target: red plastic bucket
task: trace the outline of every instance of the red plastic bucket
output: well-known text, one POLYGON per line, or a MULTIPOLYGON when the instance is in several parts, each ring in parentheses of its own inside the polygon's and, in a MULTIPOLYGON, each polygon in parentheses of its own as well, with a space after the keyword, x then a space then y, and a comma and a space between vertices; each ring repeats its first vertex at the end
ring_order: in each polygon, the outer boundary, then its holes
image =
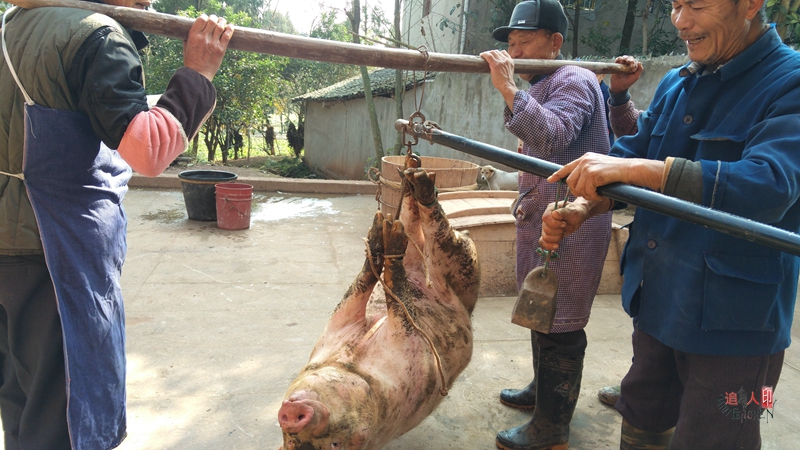
POLYGON ((240 183, 220 183, 215 185, 216 200, 217 226, 222 229, 235 230, 250 228, 250 223, 252 196, 253 186, 248 184, 240 183))

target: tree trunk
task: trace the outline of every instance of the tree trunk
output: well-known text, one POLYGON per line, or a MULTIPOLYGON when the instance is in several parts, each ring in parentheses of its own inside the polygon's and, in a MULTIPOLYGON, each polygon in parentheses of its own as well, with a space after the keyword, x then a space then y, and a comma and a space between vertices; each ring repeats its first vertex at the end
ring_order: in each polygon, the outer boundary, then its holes
POLYGON ((218 141, 217 136, 219 133, 219 124, 215 117, 211 116, 205 124, 206 132, 204 139, 207 149, 207 160, 212 163, 215 159, 216 145, 218 141))
POLYGON ((225 136, 224 141, 221 147, 221 155, 222 163, 224 166, 227 162, 227 155, 230 144, 231 136, 227 126, 226 127, 225 132, 225 136))
POLYGON ((650 33, 648 40, 648 44, 650 39, 654 35, 657 27, 658 27, 659 23, 659 18, 661 9, 657 3, 654 9, 654 15, 652 23, 652 28, 649 33, 650 33))
POLYGON ((651 0, 646 0, 644 8, 642 14, 642 55, 648 55, 648 44, 649 34, 648 23, 649 9, 651 5, 651 0))
POLYGON ((573 53, 572 57, 573 59, 578 57, 579 28, 580 0, 574 0, 574 12, 573 35, 573 53))
POLYGON ((636 6, 637 6, 638 0, 628 0, 627 11, 622 30, 622 34, 619 48, 618 55, 630 54, 630 43, 634 27, 636 6))
MULTIPOLYGON (((366 66, 361 66, 360 69, 364 89, 365 97, 371 125, 376 157, 375 166, 379 166, 382 158, 384 154, 383 149, 381 135, 374 103, 368 71, 366 66)), ((360 28, 360 0, 353 0, 353 8, 350 17, 353 33, 353 43, 360 44, 359 32, 360 28)))
POLYGON ((198 157, 197 156, 199 145, 199 136, 200 132, 196 133, 193 139, 192 144, 191 156, 194 158, 198 157))
MULTIPOLYGON (((403 103, 405 88, 403 81, 403 71, 398 69, 395 72, 395 97, 396 115, 398 119, 404 118, 403 103)), ((394 17, 394 37, 397 42, 402 40, 400 25, 401 0, 395 0, 394 17)), ((400 155, 403 145, 403 133, 398 131, 397 133, 394 151, 394 155, 400 155)), ((398 43, 396 47, 400 47, 398 43)))

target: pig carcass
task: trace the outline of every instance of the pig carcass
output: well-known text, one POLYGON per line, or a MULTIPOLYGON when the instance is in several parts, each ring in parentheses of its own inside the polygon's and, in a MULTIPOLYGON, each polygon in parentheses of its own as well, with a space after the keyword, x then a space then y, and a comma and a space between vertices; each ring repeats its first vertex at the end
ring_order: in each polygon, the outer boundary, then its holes
POLYGON ((399 221, 376 213, 366 241, 368 249, 364 266, 333 313, 327 326, 312 352, 308 363, 290 386, 278 414, 279 423, 283 432, 283 450, 376 450, 416 426, 438 406, 449 388, 471 359, 473 342, 471 314, 477 300, 480 270, 474 243, 467 235, 451 228, 441 207, 436 200, 435 174, 419 169, 407 169, 404 174, 406 180, 399 221), (383 279, 383 287, 379 285, 378 275, 383 279))

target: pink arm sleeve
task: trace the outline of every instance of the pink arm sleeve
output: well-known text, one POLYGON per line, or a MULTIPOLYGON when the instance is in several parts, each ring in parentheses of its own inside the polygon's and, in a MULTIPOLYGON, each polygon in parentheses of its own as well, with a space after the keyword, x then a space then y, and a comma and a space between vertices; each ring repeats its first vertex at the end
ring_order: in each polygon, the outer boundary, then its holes
POLYGON ((182 125, 170 112, 163 108, 157 106, 147 111, 139 112, 127 127, 118 149, 119 154, 134 170, 144 176, 155 177, 164 171, 175 158, 187 149, 188 141, 182 125))

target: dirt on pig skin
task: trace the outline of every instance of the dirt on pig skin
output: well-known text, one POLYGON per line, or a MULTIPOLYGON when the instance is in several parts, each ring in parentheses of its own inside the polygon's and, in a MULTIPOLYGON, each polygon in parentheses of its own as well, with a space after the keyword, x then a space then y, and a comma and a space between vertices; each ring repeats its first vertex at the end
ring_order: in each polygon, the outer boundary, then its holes
POLYGON ((333 313, 325 330, 313 349, 308 363, 289 387, 277 417, 283 432, 283 450, 377 450, 417 425, 437 407, 452 384, 471 359, 473 340, 470 317, 477 300, 480 272, 475 246, 468 236, 452 229, 436 198, 435 175, 418 168, 404 171, 403 200, 399 221, 376 213, 366 239, 368 251, 362 269, 333 313))

